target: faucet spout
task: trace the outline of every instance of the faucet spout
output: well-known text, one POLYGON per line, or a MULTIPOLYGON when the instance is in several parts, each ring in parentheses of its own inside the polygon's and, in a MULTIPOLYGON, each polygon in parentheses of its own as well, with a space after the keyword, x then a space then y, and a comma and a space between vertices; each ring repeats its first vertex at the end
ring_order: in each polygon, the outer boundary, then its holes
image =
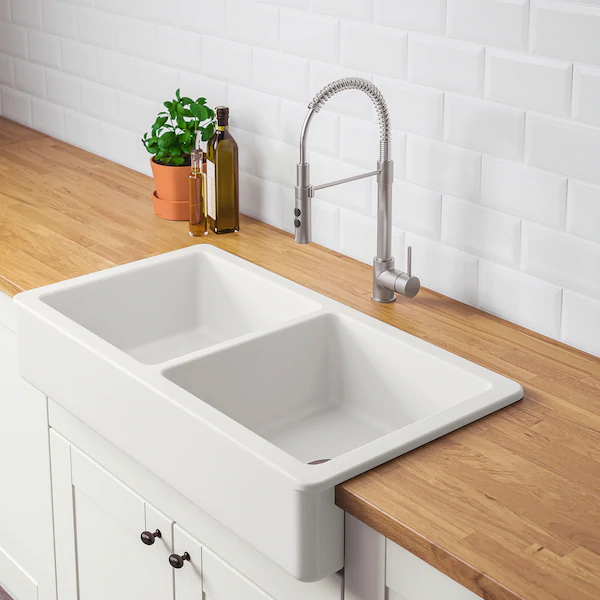
POLYGON ((348 77, 333 82, 323 88, 313 99, 308 106, 308 111, 301 130, 299 160, 297 167, 297 180, 295 188, 295 207, 294 211, 295 241, 299 243, 311 243, 312 201, 316 190, 371 176, 377 176, 378 188, 377 231, 377 254, 374 260, 374 279, 373 300, 380 302, 393 302, 396 298, 396 291, 412 298, 420 288, 419 280, 395 269, 391 248, 392 230, 392 210, 393 162, 390 157, 391 151, 391 125, 387 105, 383 96, 377 87, 368 80, 357 77, 348 77), (314 117, 329 99, 338 93, 346 90, 358 90, 368 95, 372 101, 378 117, 380 132, 380 151, 376 171, 315 186, 310 185, 310 167, 307 155, 307 144, 308 132, 314 117))

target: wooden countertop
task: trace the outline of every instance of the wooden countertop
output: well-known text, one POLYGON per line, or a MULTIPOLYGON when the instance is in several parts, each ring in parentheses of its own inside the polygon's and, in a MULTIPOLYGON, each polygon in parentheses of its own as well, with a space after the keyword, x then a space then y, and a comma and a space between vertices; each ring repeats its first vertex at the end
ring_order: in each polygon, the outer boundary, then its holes
POLYGON ((600 359, 599 359, 425 289, 413 300, 399 299, 394 305, 379 305, 370 301, 371 267, 321 247, 296 245, 291 235, 249 218, 243 218, 241 233, 196 240, 187 236, 187 224, 162 221, 154 215, 150 198, 152 179, 0 118, 0 290, 10 294, 198 243, 213 244, 401 329, 520 382, 525 388, 525 400, 336 487, 338 505, 482 597, 491 600, 598 600, 600 596, 600 359))

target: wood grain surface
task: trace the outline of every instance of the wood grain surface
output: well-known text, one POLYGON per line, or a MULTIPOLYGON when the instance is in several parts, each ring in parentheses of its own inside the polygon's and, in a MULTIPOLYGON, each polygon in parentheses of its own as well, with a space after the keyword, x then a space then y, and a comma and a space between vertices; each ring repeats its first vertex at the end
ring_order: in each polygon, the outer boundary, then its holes
POLYGON ((0 290, 10 294, 198 243, 213 244, 325 295, 522 383, 525 389, 525 400, 336 487, 337 504, 485 599, 496 600, 600 600, 600 359, 599 359, 425 289, 413 301, 400 298, 394 305, 380 305, 370 301, 371 267, 316 245, 296 245, 291 235, 245 216, 240 234, 193 239, 187 235, 187 224, 163 221, 154 215, 150 198, 152 179, 56 140, 0 119, 0 290))

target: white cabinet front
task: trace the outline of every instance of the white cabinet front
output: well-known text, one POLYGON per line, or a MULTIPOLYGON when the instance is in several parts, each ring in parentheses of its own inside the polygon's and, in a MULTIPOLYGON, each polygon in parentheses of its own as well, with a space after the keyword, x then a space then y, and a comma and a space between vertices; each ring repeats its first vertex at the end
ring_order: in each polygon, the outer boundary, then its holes
POLYGON ((130 600, 137 597, 146 600, 173 600, 173 569, 169 564, 171 536, 170 531, 171 524, 157 517, 160 513, 145 503, 142 499, 107 472, 52 431, 51 438, 58 588, 60 600, 130 600), (142 542, 141 534, 146 531, 152 533, 161 530, 161 537, 155 537, 152 546, 142 542))
POLYGON ((51 444, 58 587, 60 600, 130 600, 137 597, 146 600, 275 600, 273 598, 149 503, 54 431, 50 433, 51 444))

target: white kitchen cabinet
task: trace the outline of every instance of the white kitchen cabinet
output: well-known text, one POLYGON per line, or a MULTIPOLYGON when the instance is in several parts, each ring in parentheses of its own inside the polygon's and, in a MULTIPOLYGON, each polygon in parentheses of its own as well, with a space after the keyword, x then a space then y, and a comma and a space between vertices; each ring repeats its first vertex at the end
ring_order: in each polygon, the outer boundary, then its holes
POLYGON ((0 586, 4 588, 17 600, 56 600, 49 454, 48 445, 48 423, 46 397, 20 377, 17 362, 17 339, 14 331, 8 328, 14 326, 12 299, 0 292, 0 329, 0 586))
POLYGON ((478 596, 435 568, 350 515, 346 514, 345 523, 346 538, 345 589, 344 600, 480 600, 478 596))
POLYGON ((129 600, 134 597, 149 600, 275 600, 201 543, 57 433, 51 431, 51 451, 53 467, 53 491, 55 502, 56 550, 59 600, 129 600), (161 532, 152 545, 145 545, 141 539, 141 532, 161 532))
POLYGON ((58 590, 60 600, 129 600, 134 597, 149 600, 173 600, 173 570, 167 561, 172 550, 171 523, 140 497, 54 432, 51 432, 51 441, 58 590), (162 535, 149 547, 141 541, 141 532, 160 530, 162 535))

